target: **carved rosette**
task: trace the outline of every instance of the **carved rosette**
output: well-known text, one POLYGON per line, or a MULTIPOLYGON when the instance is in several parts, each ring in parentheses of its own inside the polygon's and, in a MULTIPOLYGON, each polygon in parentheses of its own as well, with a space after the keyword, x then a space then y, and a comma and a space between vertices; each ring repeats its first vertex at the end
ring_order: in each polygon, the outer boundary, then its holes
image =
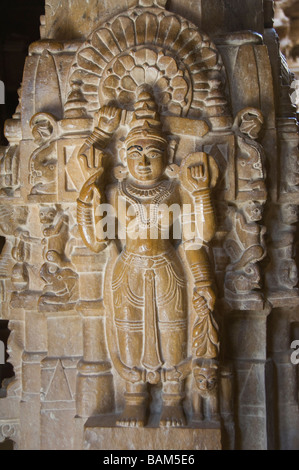
POLYGON ((1 419, 0 424, 0 442, 4 442, 7 439, 13 440, 16 445, 18 443, 20 428, 19 430, 20 424, 19 420, 8 420, 2 421, 1 419))

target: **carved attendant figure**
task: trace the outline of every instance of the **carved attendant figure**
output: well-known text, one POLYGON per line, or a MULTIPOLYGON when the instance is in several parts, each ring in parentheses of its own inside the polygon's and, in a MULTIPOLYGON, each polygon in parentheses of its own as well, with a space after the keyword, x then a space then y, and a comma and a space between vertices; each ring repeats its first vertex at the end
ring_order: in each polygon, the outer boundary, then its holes
MULTIPOLYGON (((166 224, 162 208, 189 203, 194 208, 191 216, 196 233, 191 241, 183 230, 182 242, 189 242, 186 257, 194 277, 193 307, 199 319, 194 330, 193 354, 199 356, 216 357, 218 349, 216 325, 211 318, 215 300, 207 254, 204 246, 215 234, 215 222, 210 197, 211 180, 209 158, 206 154, 199 154, 182 166, 182 184, 166 176, 168 163, 167 144, 155 102, 150 93, 142 90, 135 105, 135 111, 125 143, 127 171, 118 171, 119 183, 104 192, 103 169, 93 168, 94 149, 104 149, 120 123, 121 111, 115 108, 105 107, 100 111, 99 125, 78 154, 85 171, 94 172, 83 186, 78 199, 78 222, 81 235, 87 246, 97 252, 103 250, 109 241, 97 232, 95 212, 98 203, 110 202, 117 211, 119 197, 126 208, 126 239, 111 271, 111 281, 108 289, 111 293, 111 310, 107 308, 107 336, 111 357, 116 368, 126 382, 125 409, 116 423, 121 426, 145 426, 148 416, 148 384, 162 383, 162 398, 163 404, 159 426, 182 426, 186 424, 182 401, 184 397, 184 377, 176 366, 188 360, 187 329, 189 317, 188 310, 186 273, 179 257, 171 233, 176 218, 171 211, 166 224), (111 337, 111 330, 115 330, 115 339, 111 337), (152 237, 153 227, 157 236, 152 237), (189 192, 181 186, 190 187, 189 192)), ((123 214, 118 213, 116 218, 124 220, 123 214)), ((104 156, 97 153, 99 162, 104 156)))
POLYGON ((193 421, 200 421, 204 419, 213 419, 217 420, 219 416, 218 393, 218 372, 217 365, 212 363, 213 364, 206 364, 195 366, 193 369, 193 375, 197 388, 193 392, 192 400, 193 410, 193 421))
POLYGON ((30 122, 35 143, 38 147, 33 153, 30 158, 30 182, 33 186, 31 190, 31 195, 52 194, 56 194, 57 176, 57 153, 55 137, 56 131, 56 122, 55 117, 47 113, 39 113, 34 115, 30 122))
POLYGON ((238 113, 235 120, 233 129, 235 130, 237 141, 238 150, 237 159, 238 191, 240 193, 256 191, 260 197, 266 198, 265 177, 265 172, 263 163, 264 157, 264 152, 262 146, 256 141, 262 128, 264 120, 262 114, 258 109, 252 108, 246 108, 238 113))

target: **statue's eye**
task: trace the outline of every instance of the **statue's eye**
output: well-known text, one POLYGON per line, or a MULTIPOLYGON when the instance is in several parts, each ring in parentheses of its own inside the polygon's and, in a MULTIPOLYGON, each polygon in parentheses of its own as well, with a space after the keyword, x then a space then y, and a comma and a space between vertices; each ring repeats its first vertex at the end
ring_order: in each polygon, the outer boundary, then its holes
POLYGON ((140 153, 136 152, 135 152, 128 154, 128 158, 133 159, 139 159, 141 157, 140 153))
POLYGON ((152 159, 161 158, 163 156, 163 152, 157 149, 158 150, 154 149, 150 151, 147 155, 147 157, 152 159))
POLYGON ((148 156, 149 158, 154 159, 161 157, 161 155, 157 153, 150 153, 148 156))

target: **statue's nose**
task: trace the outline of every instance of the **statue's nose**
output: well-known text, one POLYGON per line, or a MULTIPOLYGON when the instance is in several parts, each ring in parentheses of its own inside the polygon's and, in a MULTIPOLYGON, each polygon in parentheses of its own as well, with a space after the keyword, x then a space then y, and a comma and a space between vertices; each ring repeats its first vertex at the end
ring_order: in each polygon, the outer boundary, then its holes
POLYGON ((149 159, 148 159, 146 154, 144 153, 143 153, 141 158, 141 162, 140 163, 144 166, 150 165, 149 164, 149 159))

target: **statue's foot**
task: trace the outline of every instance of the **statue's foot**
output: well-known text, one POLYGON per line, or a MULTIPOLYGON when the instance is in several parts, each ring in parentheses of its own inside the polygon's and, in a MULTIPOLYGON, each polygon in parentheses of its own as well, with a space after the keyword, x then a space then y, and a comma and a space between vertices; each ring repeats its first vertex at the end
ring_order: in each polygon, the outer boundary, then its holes
POLYGON ((160 427, 183 427, 187 425, 187 422, 185 414, 182 406, 180 405, 176 405, 178 406, 164 406, 162 410, 162 413, 160 419, 160 427))
POLYGON ((118 426, 125 427, 144 427, 146 423, 146 411, 145 407, 136 405, 127 405, 124 410, 120 418, 116 421, 116 425, 118 426))
POLYGON ((202 414, 200 413, 194 413, 192 419, 192 421, 196 422, 200 422, 204 420, 204 418, 202 414))

